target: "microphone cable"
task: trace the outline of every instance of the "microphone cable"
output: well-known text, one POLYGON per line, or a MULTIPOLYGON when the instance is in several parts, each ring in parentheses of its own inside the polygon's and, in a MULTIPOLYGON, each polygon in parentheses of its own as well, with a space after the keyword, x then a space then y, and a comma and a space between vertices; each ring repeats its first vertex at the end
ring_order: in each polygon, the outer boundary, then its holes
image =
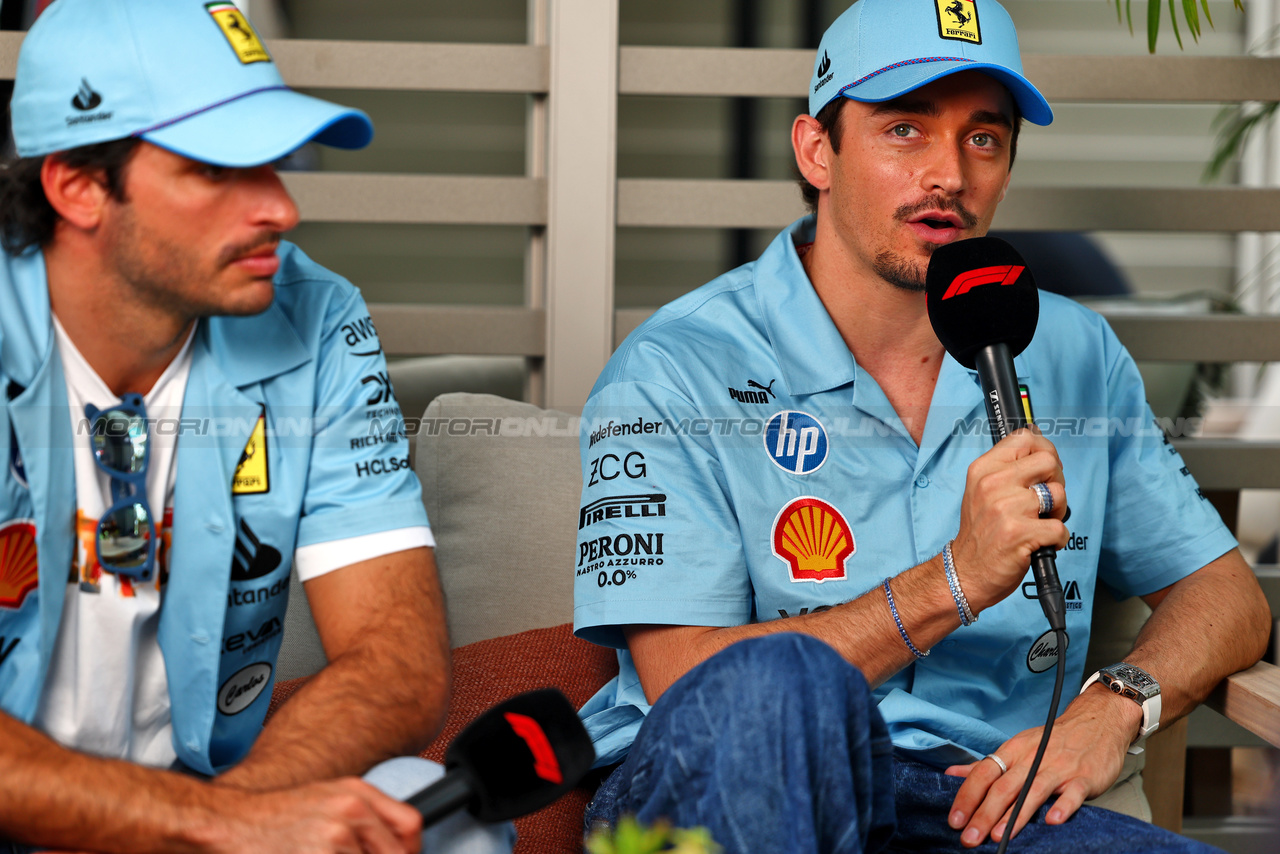
POLYGON ((1032 764, 1027 778, 1023 785, 1003 834, 996 854, 1005 854, 1009 842, 1026 798, 1038 772, 1040 764, 1048 744, 1056 718, 1065 678, 1067 637, 1064 629, 1055 629, 1055 635, 1059 652, 1053 693, 1047 720, 1032 764))

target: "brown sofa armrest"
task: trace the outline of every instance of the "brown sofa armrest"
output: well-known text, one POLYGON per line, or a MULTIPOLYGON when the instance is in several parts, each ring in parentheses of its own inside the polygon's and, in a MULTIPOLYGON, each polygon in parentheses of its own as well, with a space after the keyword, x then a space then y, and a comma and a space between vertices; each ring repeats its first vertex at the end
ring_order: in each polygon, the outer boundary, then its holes
POLYGON ((1229 676, 1218 685, 1206 700, 1206 705, 1267 741, 1274 746, 1280 747, 1280 667, 1264 662, 1259 662, 1252 667, 1229 676))

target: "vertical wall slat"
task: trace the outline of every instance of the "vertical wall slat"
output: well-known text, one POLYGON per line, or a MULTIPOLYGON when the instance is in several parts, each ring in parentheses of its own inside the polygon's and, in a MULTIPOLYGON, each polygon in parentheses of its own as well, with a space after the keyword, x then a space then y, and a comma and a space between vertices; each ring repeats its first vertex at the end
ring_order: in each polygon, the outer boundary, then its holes
POLYGON ((618 90, 618 0, 551 0, 551 73, 548 148, 547 313, 546 406, 572 410, 582 406, 612 351, 614 276, 617 96, 618 90))
MULTIPOLYGON (((546 92, 528 95, 526 111, 526 177, 545 180, 547 173, 548 98, 546 92)), ((524 263, 526 307, 545 310, 547 281, 547 227, 534 225, 528 229, 524 263)), ((528 41, 532 45, 545 47, 549 40, 549 0, 528 0, 528 41)), ((526 359, 527 368, 524 397, 527 401, 544 406, 546 397, 545 358, 526 359)))

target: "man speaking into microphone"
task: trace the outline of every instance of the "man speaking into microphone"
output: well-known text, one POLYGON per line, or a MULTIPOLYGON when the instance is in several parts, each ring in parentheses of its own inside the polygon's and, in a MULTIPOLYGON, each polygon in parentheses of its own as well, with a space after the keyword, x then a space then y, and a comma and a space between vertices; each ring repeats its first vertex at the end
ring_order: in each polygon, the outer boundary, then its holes
MULTIPOLYGON (((810 214, 783 231, 759 258, 666 306, 627 339, 602 373, 583 414, 583 507, 609 499, 610 514, 581 514, 574 581, 577 635, 619 649, 620 675, 581 710, 603 765, 621 762, 598 791, 586 820, 610 822, 623 813, 706 827, 727 851, 940 850, 987 845, 1012 834, 1014 850, 1191 850, 1200 846, 1143 822, 1145 803, 1126 757, 1152 732, 1187 714, 1221 678, 1258 660, 1268 638, 1268 607, 1236 544, 1154 423, 1135 364, 1102 318, 1069 301, 1041 294, 1038 331, 1013 363, 1017 383, 1040 415, 1094 427, 1047 437, 1022 429, 992 446, 979 376, 947 356, 926 312, 925 274, 935 248, 985 234, 1008 185, 1021 123, 1049 124, 1053 112, 1022 72, 1014 24, 996 0, 860 0, 831 25, 814 58, 808 113, 793 121, 792 140, 810 214), (1155 610, 1131 652, 1097 675, 1083 672, 1097 585, 1145 599, 1155 610), (1031 554, 1056 546, 1069 645, 1061 651, 1032 591, 1031 554), (1055 661, 1065 653, 1067 690, 1042 763, 1016 827, 1008 818, 1030 769, 1052 693, 1055 661), (643 457, 644 469, 608 480, 589 477, 604 455, 643 457), (656 425, 624 434, 607 425, 656 425)), ((975 278, 958 301, 1004 285, 975 278)))

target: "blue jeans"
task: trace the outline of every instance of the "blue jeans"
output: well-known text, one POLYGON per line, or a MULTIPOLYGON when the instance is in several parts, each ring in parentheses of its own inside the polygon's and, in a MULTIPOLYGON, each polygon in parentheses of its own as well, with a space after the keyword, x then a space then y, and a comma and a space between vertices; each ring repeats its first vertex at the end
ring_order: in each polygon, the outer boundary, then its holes
MULTIPOLYGON (((515 842, 516 832, 512 823, 482 824, 463 809, 422 832, 422 851, 432 854, 509 854, 515 842)), ((402 800, 424 788, 443 776, 444 768, 437 763, 416 757, 397 757, 377 765, 364 776, 364 780, 391 797, 402 800)), ((0 854, 28 854, 39 849, 6 842, 0 838, 0 854)))
MULTIPOLYGON (((754 852, 953 852, 961 849, 958 832, 947 825, 946 816, 962 780, 920 763, 894 757, 887 729, 861 673, 825 644, 802 634, 779 634, 737 643, 696 667, 665 692, 649 714, 626 760, 602 784, 586 813, 587 827, 633 813, 644 824, 663 817, 677 826, 705 826, 727 854, 754 852)), ((1048 807, 1010 843, 1014 852, 1183 852, 1216 850, 1127 816, 1088 806, 1063 825, 1050 827, 1043 822, 1048 807)), ((995 851, 989 841, 975 851, 995 851)))

